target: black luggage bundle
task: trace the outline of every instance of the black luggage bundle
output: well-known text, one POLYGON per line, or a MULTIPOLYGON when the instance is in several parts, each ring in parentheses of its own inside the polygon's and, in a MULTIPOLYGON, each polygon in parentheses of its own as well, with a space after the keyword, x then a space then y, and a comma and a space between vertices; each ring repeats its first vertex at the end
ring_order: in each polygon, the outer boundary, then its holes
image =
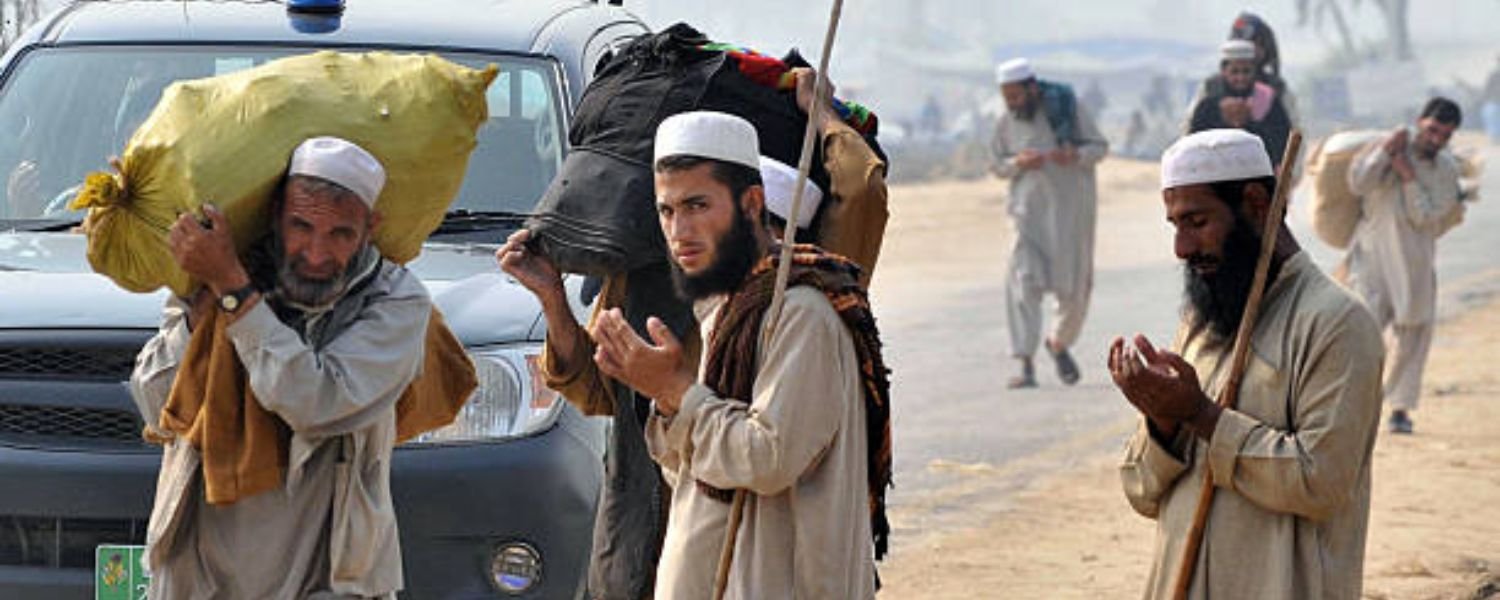
MULTIPOLYGON (((798 164, 807 119, 795 102, 795 93, 758 85, 738 69, 734 57, 723 51, 702 48, 710 41, 694 28, 680 23, 661 32, 633 41, 604 66, 582 96, 568 135, 572 147, 559 172, 543 196, 527 226, 534 231, 534 239, 562 270, 600 276, 625 272, 667 262, 666 246, 656 216, 652 164, 656 126, 671 115, 696 110, 710 110, 739 115, 756 126, 762 154, 792 165, 798 164)), ((822 164, 821 150, 816 144, 811 179, 823 189, 828 189, 828 176, 822 164)))

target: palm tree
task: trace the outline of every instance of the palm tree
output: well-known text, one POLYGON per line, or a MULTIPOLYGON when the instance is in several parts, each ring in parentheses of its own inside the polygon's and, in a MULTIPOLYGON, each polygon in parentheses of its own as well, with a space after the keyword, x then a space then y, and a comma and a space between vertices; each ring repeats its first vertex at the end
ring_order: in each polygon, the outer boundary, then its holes
MULTIPOLYGON (((1386 27, 1385 45, 1389 56, 1397 60, 1404 61, 1413 59, 1408 24, 1409 0, 1347 0, 1350 10, 1358 10, 1366 3, 1374 5, 1382 16, 1386 27)), ((1339 0, 1296 0, 1300 25, 1307 25, 1310 21, 1315 28, 1321 28, 1325 20, 1332 22, 1339 35, 1343 51, 1352 55, 1355 50, 1353 40, 1339 0)))

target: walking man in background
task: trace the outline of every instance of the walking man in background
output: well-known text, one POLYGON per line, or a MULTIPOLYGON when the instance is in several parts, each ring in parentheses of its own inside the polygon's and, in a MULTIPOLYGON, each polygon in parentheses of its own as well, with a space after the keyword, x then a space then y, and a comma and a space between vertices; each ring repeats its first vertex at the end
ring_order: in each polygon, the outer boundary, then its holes
POLYGON ((1108 144, 1089 115, 1066 85, 1038 80, 1027 59, 1015 59, 999 66, 996 73, 1007 108, 998 121, 991 145, 994 175, 1011 181, 1007 210, 1016 224, 1005 294, 1012 355, 1019 362, 1020 372, 1009 380, 1008 388, 1028 388, 1037 386, 1032 358, 1042 341, 1042 295, 1051 293, 1056 301, 1055 317, 1045 345, 1055 362, 1060 381, 1071 386, 1080 379, 1079 367, 1068 350, 1078 339, 1087 312, 1092 286, 1096 207, 1095 165, 1107 154, 1108 144))
POLYGON ((1423 109, 1414 130, 1402 127, 1390 134, 1383 144, 1373 146, 1357 157, 1349 170, 1350 190, 1362 197, 1362 217, 1346 260, 1349 284, 1363 299, 1382 327, 1387 329, 1390 360, 1384 395, 1391 405, 1389 428, 1394 433, 1412 433, 1413 424, 1408 413, 1416 408, 1436 314, 1436 240, 1459 223, 1463 218, 1458 161, 1445 147, 1462 120, 1456 103, 1440 97, 1431 99, 1423 109))

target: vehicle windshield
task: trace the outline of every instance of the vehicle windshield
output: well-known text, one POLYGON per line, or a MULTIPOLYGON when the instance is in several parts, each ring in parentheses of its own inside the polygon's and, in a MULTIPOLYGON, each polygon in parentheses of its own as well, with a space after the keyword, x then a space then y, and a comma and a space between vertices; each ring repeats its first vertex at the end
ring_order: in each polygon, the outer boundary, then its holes
MULTIPOLYGON (((83 214, 66 209, 87 173, 109 169, 108 158, 122 154, 127 140, 155 107, 165 86, 177 80, 203 78, 249 68, 279 58, 312 51, 308 48, 229 47, 122 47, 43 48, 25 55, 0 89, 0 172, 0 222, 35 223, 39 225, 80 220, 83 214)), ((449 60, 479 69, 492 62, 502 70, 487 92, 489 118, 479 131, 462 190, 450 209, 472 212, 529 212, 561 165, 563 129, 557 70, 553 63, 544 59, 499 54, 443 53, 449 60)))

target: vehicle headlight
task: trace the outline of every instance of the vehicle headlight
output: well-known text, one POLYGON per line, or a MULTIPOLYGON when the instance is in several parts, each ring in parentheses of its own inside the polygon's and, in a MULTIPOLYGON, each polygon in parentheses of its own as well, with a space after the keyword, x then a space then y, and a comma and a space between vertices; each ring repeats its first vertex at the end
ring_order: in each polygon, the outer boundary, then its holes
POLYGON ((494 549, 491 557, 490 572, 491 584, 498 590, 510 595, 518 595, 531 590, 540 582, 542 575, 542 561, 539 552, 531 545, 521 542, 508 542, 494 549))
POLYGON ((470 349, 469 355, 475 366, 478 384, 475 391, 452 424, 424 434, 413 440, 412 444, 435 444, 497 441, 526 436, 546 429, 555 422, 562 403, 558 394, 545 386, 538 361, 541 350, 539 343, 470 349))

